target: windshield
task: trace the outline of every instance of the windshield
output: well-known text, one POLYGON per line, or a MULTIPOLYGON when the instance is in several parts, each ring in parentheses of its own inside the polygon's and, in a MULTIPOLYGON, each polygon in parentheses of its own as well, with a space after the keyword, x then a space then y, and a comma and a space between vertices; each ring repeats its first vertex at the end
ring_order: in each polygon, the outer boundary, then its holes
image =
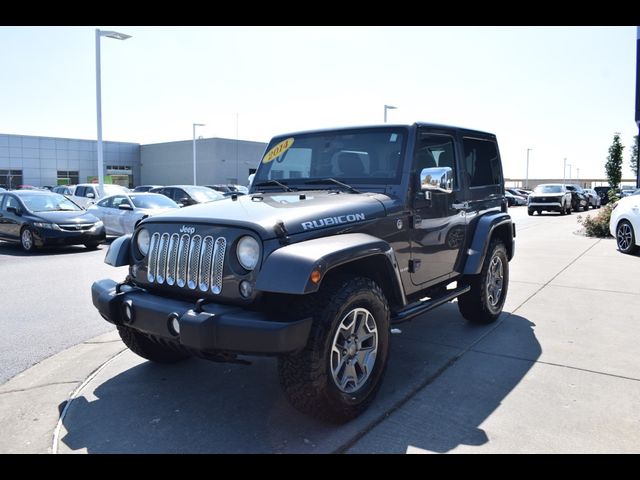
POLYGON ((404 151, 407 134, 406 128, 396 127, 388 127, 311 133, 273 139, 267 148, 252 184, 256 188, 262 189, 266 186, 281 189, 273 180, 277 181, 285 185, 308 186, 311 180, 333 179, 349 184, 387 184, 391 182, 398 182, 401 174, 401 156, 404 151), (263 182, 271 182, 266 185, 260 186, 263 182))
POLYGON ((211 189, 207 187, 185 187, 184 189, 196 202, 200 203, 204 203, 213 201, 218 200, 225 197, 221 193, 211 189))
POLYGON ((129 197, 133 203, 136 208, 148 209, 171 208, 179 208, 179 206, 172 200, 164 195, 158 194, 147 194, 143 195, 130 195, 129 197))
POLYGON ((61 211, 80 211, 82 209, 62 195, 54 193, 50 194, 45 194, 21 195, 20 198, 23 202, 29 211, 34 212, 61 211))
POLYGON ((120 194, 125 194, 129 193, 128 189, 119 185, 113 184, 103 184, 105 196, 108 196, 120 194))
POLYGON ((534 190, 535 193, 563 193, 563 187, 560 185, 538 185, 534 190))

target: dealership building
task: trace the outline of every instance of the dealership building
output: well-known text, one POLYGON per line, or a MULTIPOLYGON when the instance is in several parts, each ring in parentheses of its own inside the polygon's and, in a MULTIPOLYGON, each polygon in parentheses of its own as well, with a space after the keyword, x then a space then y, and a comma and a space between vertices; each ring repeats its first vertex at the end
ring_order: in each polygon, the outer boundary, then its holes
MULTIPOLYGON (((19 185, 32 185, 37 187, 92 182, 98 177, 97 160, 97 141, 76 139, 4 134, 0 134, 0 187, 15 188, 19 185)), ((143 145, 135 143, 104 141, 103 146, 103 162, 107 179, 131 187, 143 184, 169 185, 176 184, 193 184, 193 140, 180 141, 143 145)), ((266 147, 267 143, 219 138, 196 139, 196 184, 235 184, 246 185, 248 176, 255 171, 266 147)))

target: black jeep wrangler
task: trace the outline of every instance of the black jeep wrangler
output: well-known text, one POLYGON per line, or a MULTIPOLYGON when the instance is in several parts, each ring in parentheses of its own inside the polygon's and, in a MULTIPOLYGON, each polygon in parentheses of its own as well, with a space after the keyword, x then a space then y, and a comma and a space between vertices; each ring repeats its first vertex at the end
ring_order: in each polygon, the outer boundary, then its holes
POLYGON ((411 125, 388 125, 303 132, 278 136, 270 142, 257 170, 249 194, 185 208, 176 213, 166 213, 143 219, 133 234, 115 239, 106 256, 106 263, 115 266, 130 265, 128 277, 120 283, 107 279, 92 284, 92 302, 107 321, 115 324, 124 343, 136 354, 155 362, 175 362, 193 355, 215 361, 246 363, 245 355, 277 355, 280 384, 291 403, 300 411, 328 421, 343 422, 362 414, 380 387, 388 359, 391 327, 457 298, 460 313, 472 323, 492 323, 501 313, 508 290, 509 261, 514 255, 515 226, 507 212, 500 155, 494 134, 454 127, 419 123, 411 125))

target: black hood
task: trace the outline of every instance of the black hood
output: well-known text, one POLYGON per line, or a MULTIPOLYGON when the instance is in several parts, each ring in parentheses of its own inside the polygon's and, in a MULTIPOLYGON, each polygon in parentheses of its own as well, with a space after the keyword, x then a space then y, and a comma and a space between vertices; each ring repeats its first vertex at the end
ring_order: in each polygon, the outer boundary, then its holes
POLYGON ((249 228, 258 232, 264 240, 276 237, 274 228, 279 222, 283 223, 288 234, 293 235, 297 233, 342 225, 346 226, 384 216, 385 212, 382 202, 389 198, 381 194, 363 194, 339 193, 323 191, 308 191, 304 193, 272 192, 239 196, 234 200, 229 197, 218 201, 186 207, 178 211, 174 210, 149 217, 144 223, 160 223, 224 225, 249 228))
POLYGON ((85 211, 51 211, 49 212, 33 212, 29 215, 37 219, 41 219, 48 223, 65 224, 79 223, 83 224, 94 223, 98 221, 99 219, 85 211))

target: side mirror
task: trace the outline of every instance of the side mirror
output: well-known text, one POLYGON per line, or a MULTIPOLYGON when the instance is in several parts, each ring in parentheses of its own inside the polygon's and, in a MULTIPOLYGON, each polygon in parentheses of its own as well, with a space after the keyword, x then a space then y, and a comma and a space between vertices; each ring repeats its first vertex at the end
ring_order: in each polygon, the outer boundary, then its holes
POLYGON ((118 208, 121 210, 125 210, 132 211, 133 209, 133 208, 130 204, 126 203, 122 203, 124 204, 120 204, 118 208))
POLYGON ((86 194, 86 197, 89 198, 93 199, 95 198, 95 194, 91 192, 90 192, 86 194))
POLYGON ((12 206, 8 206, 7 209, 7 211, 12 212, 16 215, 21 216, 22 214, 22 209, 19 207, 12 206))
POLYGON ((431 168, 426 168, 422 169, 420 176, 421 190, 426 193, 427 198, 431 192, 450 193, 453 191, 453 170, 449 167, 435 167, 431 168))
POLYGON ((186 197, 182 198, 176 203, 183 205, 181 206, 187 206, 193 204, 194 202, 190 199, 186 197))

